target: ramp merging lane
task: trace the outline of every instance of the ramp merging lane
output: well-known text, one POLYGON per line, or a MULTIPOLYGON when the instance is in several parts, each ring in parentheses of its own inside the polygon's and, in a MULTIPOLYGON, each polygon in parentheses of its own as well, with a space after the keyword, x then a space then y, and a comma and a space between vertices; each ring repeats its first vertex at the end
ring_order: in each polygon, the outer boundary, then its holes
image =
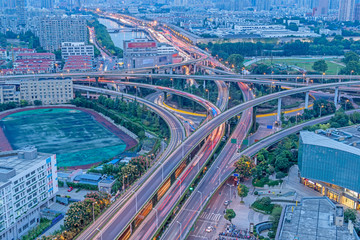
MULTIPOLYGON (((156 190, 161 184, 165 178, 178 164, 182 158, 182 153, 186 153, 196 145, 185 141, 184 145, 186 149, 181 149, 177 148, 170 156, 168 161, 164 161, 160 167, 150 176, 144 184, 145 186, 142 185, 136 193, 135 192, 125 204, 123 201, 123 207, 111 218, 102 231, 102 236, 106 239, 115 239, 121 230, 127 225, 129 221, 147 200, 156 190)), ((125 94, 109 90, 76 85, 73 88, 81 90, 120 96, 125 94)), ((105 219, 100 225, 95 222, 96 226, 91 226, 77 239, 89 239, 94 237, 98 233, 98 229, 104 225, 105 219)), ((214 133, 217 138, 221 138, 219 131, 215 131, 214 133)), ((215 141, 209 144, 208 147, 210 152, 215 141)), ((216 114, 221 113, 214 105, 209 105, 213 108, 216 108, 216 114)), ((137 98, 139 102, 142 99, 137 98)))
POLYGON ((168 156, 185 138, 185 132, 183 127, 181 123, 175 116, 156 104, 146 100, 131 95, 108 90, 74 84, 74 89, 86 91, 93 92, 101 93, 114 96, 123 96, 126 98, 134 100, 136 98, 137 101, 144 104, 150 108, 162 117, 169 126, 171 134, 171 138, 169 143, 166 149, 163 153, 159 159, 157 164, 149 171, 137 182, 119 199, 103 214, 100 217, 96 222, 96 226, 95 228, 92 226, 85 230, 77 239, 90 239, 92 235, 97 233, 96 229, 101 227, 124 203, 127 199, 133 195, 134 191, 145 182, 155 169, 158 168, 158 165, 163 163, 168 156))

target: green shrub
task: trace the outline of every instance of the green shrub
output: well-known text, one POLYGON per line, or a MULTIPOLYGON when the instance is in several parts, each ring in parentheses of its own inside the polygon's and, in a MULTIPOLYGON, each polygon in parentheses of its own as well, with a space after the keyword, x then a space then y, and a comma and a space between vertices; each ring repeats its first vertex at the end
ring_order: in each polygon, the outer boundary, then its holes
POLYGON ((283 172, 277 172, 276 175, 276 179, 281 179, 287 176, 287 174, 283 172))
POLYGON ((280 184, 280 181, 276 180, 271 180, 266 184, 269 186, 276 186, 280 184))
POLYGON ((250 206, 253 208, 258 210, 263 211, 268 214, 272 213, 273 207, 274 209, 274 204, 271 204, 271 199, 268 197, 264 197, 262 198, 257 200, 250 206))
POLYGON ((62 181, 58 181, 58 186, 60 187, 64 187, 64 182, 62 181))

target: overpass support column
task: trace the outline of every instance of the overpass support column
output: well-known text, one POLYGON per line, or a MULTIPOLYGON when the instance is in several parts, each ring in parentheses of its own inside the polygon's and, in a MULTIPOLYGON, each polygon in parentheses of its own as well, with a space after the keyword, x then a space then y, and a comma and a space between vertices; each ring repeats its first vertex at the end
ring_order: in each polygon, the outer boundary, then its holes
POLYGON ((305 99, 305 109, 308 109, 309 105, 309 92, 306 92, 305 99))
POLYGON ((335 87, 334 101, 335 107, 337 107, 338 99, 339 91, 338 87, 335 87))
POLYGON ((87 91, 87 96, 86 94, 87 98, 88 100, 90 98, 89 93, 89 91, 87 91))
POLYGON ((277 121, 280 122, 281 118, 281 110, 282 98, 279 98, 278 101, 277 117, 277 121))
POLYGON ((197 67, 195 63, 194 65, 194 73, 195 75, 197 71, 197 67))

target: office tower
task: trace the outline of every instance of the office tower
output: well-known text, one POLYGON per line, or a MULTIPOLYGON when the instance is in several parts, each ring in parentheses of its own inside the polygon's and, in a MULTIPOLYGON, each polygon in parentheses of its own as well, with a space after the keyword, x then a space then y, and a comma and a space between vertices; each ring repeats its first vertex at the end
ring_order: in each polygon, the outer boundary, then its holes
POLYGON ((329 4, 329 0, 319 0, 318 3, 317 7, 315 8, 316 10, 314 15, 317 16, 324 16, 328 15, 329 4))
POLYGON ((340 0, 339 9, 339 13, 338 17, 339 21, 352 21, 354 20, 355 6, 355 0, 340 0))
POLYGON ((53 16, 51 17, 45 17, 41 19, 40 24, 39 33, 40 43, 43 48, 49 51, 54 51, 60 49, 63 42, 83 42, 87 43, 88 41, 86 21, 85 19, 78 16, 63 16, 61 17, 53 16))
POLYGON ((54 0, 41 0, 41 8, 51 9, 54 8, 54 0))

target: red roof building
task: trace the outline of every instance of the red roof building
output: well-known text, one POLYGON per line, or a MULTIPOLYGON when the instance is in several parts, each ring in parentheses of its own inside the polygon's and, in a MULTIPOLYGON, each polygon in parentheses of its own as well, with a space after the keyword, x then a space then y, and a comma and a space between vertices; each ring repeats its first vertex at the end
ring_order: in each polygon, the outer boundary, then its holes
POLYGON ((93 66, 93 64, 92 57, 87 55, 79 55, 75 56, 69 56, 66 60, 63 70, 66 71, 70 72, 81 71, 91 71, 93 66))

